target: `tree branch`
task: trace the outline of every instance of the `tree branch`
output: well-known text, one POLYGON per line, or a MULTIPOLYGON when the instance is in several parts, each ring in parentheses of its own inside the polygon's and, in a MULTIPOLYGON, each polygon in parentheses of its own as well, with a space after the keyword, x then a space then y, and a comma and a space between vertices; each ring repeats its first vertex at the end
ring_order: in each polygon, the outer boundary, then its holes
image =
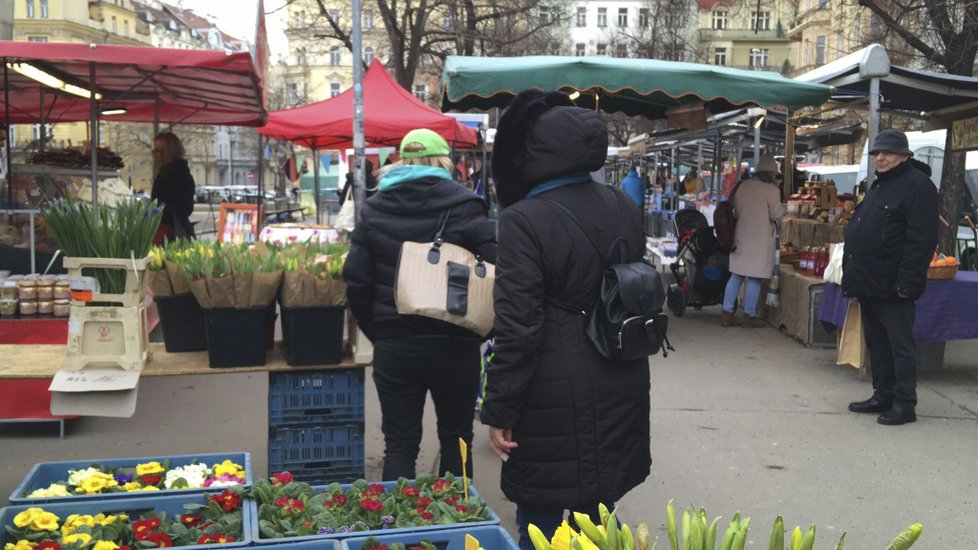
POLYGON ((943 53, 936 51, 890 15, 884 8, 877 3, 877 0, 859 0, 859 5, 863 6, 871 10, 875 14, 891 29, 907 42, 911 46, 923 54, 926 58, 942 65, 946 64, 947 58, 943 53))

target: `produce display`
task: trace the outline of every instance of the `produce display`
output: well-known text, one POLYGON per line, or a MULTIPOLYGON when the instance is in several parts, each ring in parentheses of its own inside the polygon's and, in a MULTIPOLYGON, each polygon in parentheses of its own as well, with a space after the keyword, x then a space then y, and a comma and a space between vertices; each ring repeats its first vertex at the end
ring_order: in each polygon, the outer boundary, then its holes
POLYGON ((130 468, 106 467, 95 463, 85 469, 68 469, 66 479, 32 491, 24 496, 31 498, 67 497, 77 494, 101 494, 218 487, 241 485, 245 483, 246 475, 243 466, 226 459, 222 462, 210 465, 196 462, 181 466, 171 467, 168 460, 145 462, 130 468))
MULTIPOLYGON (((565 520, 550 539, 535 525, 530 524, 528 531, 535 550, 656 550, 659 542, 658 537, 652 542, 647 522, 641 522, 633 533, 627 524, 618 523, 615 511, 610 511, 603 504, 599 506, 600 524, 596 526, 588 515, 577 512, 572 513, 580 531, 573 530, 565 520)), ((743 550, 746 546, 751 518, 742 518, 739 512, 734 515, 723 534, 717 547, 719 517, 710 521, 704 508, 687 507, 683 512, 681 523, 677 523, 674 506, 671 500, 667 505, 666 516, 668 547, 672 550, 743 550)), ((786 546, 783 517, 778 516, 773 524, 767 548, 771 550, 813 550, 817 531, 814 524, 804 533, 798 525, 791 533, 786 546)), ((923 525, 916 523, 906 529, 888 545, 887 550, 908 550, 921 535, 923 525)), ((844 531, 835 549, 842 550, 846 534, 844 531)))
MULTIPOLYGON (((152 509, 135 517, 122 513, 67 514, 58 512, 57 506, 27 508, 15 514, 10 524, 5 525, 6 539, 5 550, 114 550, 150 548, 160 548, 232 543, 243 538, 242 494, 238 491, 227 489, 220 493, 199 496, 199 503, 184 505, 185 514, 174 514, 152 509)), ((105 508, 106 502, 92 503, 92 509, 105 508)))
POLYGON ((929 265, 927 273, 927 278, 933 280, 943 280, 954 279, 959 269, 960 265, 959 260, 952 256, 946 256, 942 254, 935 253, 929 265))
MULTIPOLYGON (((38 164, 76 168, 87 168, 91 166, 91 150, 78 147, 70 147, 63 149, 50 149, 33 153, 28 157, 28 164, 38 164)), ((99 168, 112 169, 120 169, 125 166, 122 157, 105 147, 99 147, 96 153, 99 168)))
POLYGON ((402 478, 395 483, 385 485, 359 480, 347 486, 335 483, 319 488, 293 481, 291 474, 284 472, 254 483, 253 494, 258 504, 258 527, 262 539, 297 537, 313 535, 329 535, 385 529, 415 527, 486 521, 490 514, 489 506, 479 497, 471 496, 466 500, 462 480, 447 473, 445 477, 420 476, 415 482, 402 478))

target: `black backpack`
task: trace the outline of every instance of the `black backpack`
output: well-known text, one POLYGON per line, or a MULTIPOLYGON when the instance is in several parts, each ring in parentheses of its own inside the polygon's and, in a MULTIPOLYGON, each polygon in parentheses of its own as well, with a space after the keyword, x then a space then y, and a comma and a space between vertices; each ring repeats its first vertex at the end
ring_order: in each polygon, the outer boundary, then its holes
MULTIPOLYGON (((576 217, 564 206, 553 201, 544 199, 548 203, 558 208, 574 222, 592 245, 606 266, 603 277, 598 302, 589 313, 585 308, 550 297, 546 299, 559 307, 588 316, 586 334, 600 354, 611 361, 624 362, 657 354, 661 350, 665 358, 668 354, 667 350, 674 351, 667 338, 668 318, 662 311, 665 300, 665 291, 658 273, 654 267, 644 260, 634 262, 609 264, 610 256, 603 253, 576 217)), ((621 235, 620 209, 618 213, 619 236, 612 245, 612 250, 617 247, 620 261, 625 242, 621 235)), ((617 210, 618 201, 614 198, 617 210)))
POLYGON ((733 202, 734 195, 743 181, 737 183, 727 199, 718 204, 714 213, 714 227, 717 240, 722 247, 732 252, 735 250, 734 244, 737 220, 733 202))

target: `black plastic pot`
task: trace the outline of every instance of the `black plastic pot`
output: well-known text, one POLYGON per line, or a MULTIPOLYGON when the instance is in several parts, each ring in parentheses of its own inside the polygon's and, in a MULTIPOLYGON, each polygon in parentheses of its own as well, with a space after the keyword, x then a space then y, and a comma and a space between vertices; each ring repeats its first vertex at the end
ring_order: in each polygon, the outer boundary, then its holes
POLYGON ((274 310, 269 307, 260 307, 256 308, 218 308, 205 310, 207 343, 210 368, 221 368, 255 366, 262 366, 266 364, 266 342, 267 320, 274 310))
POLYGON ((328 365, 341 363, 343 356, 343 331, 345 319, 345 306, 332 307, 281 307, 283 344, 287 364, 291 366, 328 365))
POLYGON ((200 307, 192 293, 172 296, 158 296, 154 298, 157 305, 163 336, 166 351, 170 353, 181 352, 198 351, 207 349, 206 328, 204 310, 200 307))

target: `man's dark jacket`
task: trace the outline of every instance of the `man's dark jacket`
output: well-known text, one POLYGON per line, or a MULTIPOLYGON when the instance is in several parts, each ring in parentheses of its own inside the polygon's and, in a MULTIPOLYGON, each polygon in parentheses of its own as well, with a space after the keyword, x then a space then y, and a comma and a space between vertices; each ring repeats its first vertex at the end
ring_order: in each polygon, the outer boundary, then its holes
POLYGON ((487 207, 482 199, 455 182, 429 177, 407 182, 391 190, 377 193, 366 200, 351 238, 351 249, 345 264, 343 277, 347 285, 348 303, 364 334, 371 339, 433 334, 472 335, 443 322, 418 318, 404 319, 397 313, 394 297, 396 268, 402 242, 431 242, 437 232, 439 218, 444 211, 451 210, 443 236, 444 241, 464 247, 492 264, 496 261, 495 227, 486 215, 487 207))
POLYGON ((842 288, 846 296, 874 299, 893 299, 900 293, 914 301, 923 294, 926 281, 926 272, 938 241, 938 196, 936 188, 929 178, 908 161, 900 164, 885 173, 878 173, 873 185, 855 211, 845 233, 842 288))
MULTIPOLYGON (((645 247, 640 208, 621 190, 590 182, 567 185, 517 202, 503 211, 499 226, 499 253, 496 265, 494 351, 481 418, 484 425, 512 430, 512 439, 518 444, 502 467, 501 489, 511 501, 521 504, 577 509, 587 503, 614 502, 647 478, 650 471, 650 372, 647 358, 615 364, 602 357, 585 334, 587 316, 554 304, 549 298, 591 309, 597 303, 604 268, 610 263, 642 260, 645 247), (572 212, 602 252, 596 251, 582 231, 566 214, 547 201, 555 201, 572 212), (603 258, 620 234, 624 241, 622 257, 603 258)), ((590 117, 582 108, 553 114, 547 136, 527 147, 524 174, 547 171, 532 181, 583 171, 582 159, 597 158, 599 164, 607 153, 603 126, 592 135, 568 117, 590 117)))

